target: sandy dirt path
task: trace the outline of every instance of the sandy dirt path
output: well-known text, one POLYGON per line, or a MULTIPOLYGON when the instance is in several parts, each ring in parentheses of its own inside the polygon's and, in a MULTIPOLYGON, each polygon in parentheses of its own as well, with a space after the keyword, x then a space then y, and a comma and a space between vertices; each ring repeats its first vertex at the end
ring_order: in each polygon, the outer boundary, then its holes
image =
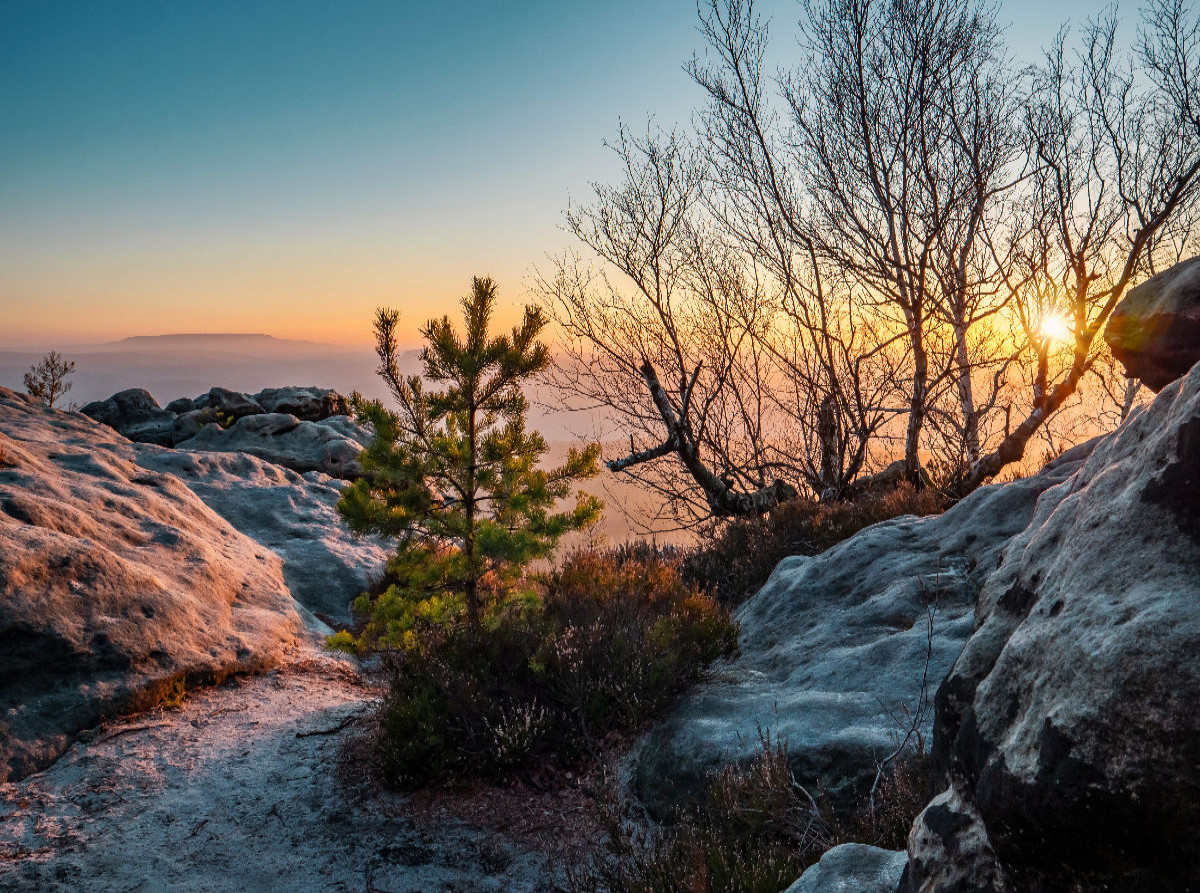
POLYGON ((342 661, 316 653, 301 663, 190 695, 179 709, 155 711, 99 729, 89 743, 78 742, 51 768, 18 782, 0 785, 0 891, 127 893, 253 891, 389 893, 553 890, 545 855, 519 849, 495 835, 453 821, 435 822, 415 817, 403 796, 364 794, 365 788, 339 780, 337 753, 376 694, 342 661))

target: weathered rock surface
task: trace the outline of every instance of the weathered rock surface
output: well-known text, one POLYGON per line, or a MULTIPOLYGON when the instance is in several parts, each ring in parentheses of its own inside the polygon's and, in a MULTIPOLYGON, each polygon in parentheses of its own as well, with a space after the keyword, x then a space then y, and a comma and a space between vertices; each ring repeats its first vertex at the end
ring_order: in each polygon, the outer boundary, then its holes
POLYGON ((241 532, 274 551, 283 561, 283 576, 295 600, 332 623, 350 623, 349 603, 372 583, 388 557, 388 550, 377 540, 353 536, 335 509, 344 482, 316 472, 303 475, 272 463, 241 453, 189 452, 141 448, 137 452, 139 465, 178 477, 209 506, 241 532))
POLYGON ((210 408, 203 408, 186 411, 176 416, 172 424, 170 445, 174 446, 197 435, 207 424, 219 425, 219 421, 216 411, 210 408))
POLYGON ((174 414, 162 409, 150 393, 143 389, 130 389, 116 393, 108 399, 87 404, 80 411, 91 418, 112 428, 131 440, 168 446, 172 443, 171 436, 174 414))
POLYGON ((314 387, 286 387, 264 389, 254 396, 255 401, 268 413, 286 413, 305 421, 320 421, 333 416, 351 414, 347 399, 336 391, 314 387))
POLYGON ((1116 358, 1125 365, 1129 377, 1137 378, 1154 391, 1159 392, 1169 383, 1182 376, 1200 359, 1200 256, 1177 264, 1129 291, 1110 316, 1104 336, 1116 358))
POLYGON ((785 893, 896 893, 907 862, 907 853, 884 850, 871 846, 850 843, 837 846, 827 851, 817 864, 808 869, 785 893))
POLYGON ((1042 495, 1031 524, 1009 543, 980 595, 977 627, 938 693, 933 760, 949 787, 920 816, 910 835, 910 891, 1196 890, 1200 884, 1200 547, 1200 369, 1199 365, 1100 442, 1077 474, 1042 495))
POLYGON ((567 860, 547 834, 501 835, 487 827, 413 809, 405 796, 379 791, 365 771, 339 772, 348 738, 360 733, 378 692, 332 657, 305 651, 298 660, 259 676, 239 678, 191 696, 177 709, 110 725, 88 742, 78 742, 51 768, 15 783, 0 784, 0 889, 8 893, 321 893, 379 891, 394 893, 547 893, 567 888, 561 870, 567 860))
POLYGON ((303 635, 301 617, 285 583, 281 559, 269 549, 238 532, 174 476, 154 472, 138 464, 138 451, 158 448, 132 445, 120 435, 79 416, 46 409, 5 388, 0 393, 0 620, 0 781, 45 766, 67 747, 73 735, 111 713, 152 704, 177 682, 211 682, 231 673, 271 666, 297 645, 303 635))
POLYGON ((198 397, 193 401, 196 408, 206 408, 215 411, 220 418, 236 420, 247 416, 260 414, 264 412, 263 407, 253 398, 243 393, 220 387, 213 387, 205 394, 198 397))
POLYGON ((85 415, 110 426, 132 441, 186 449, 247 453, 299 472, 319 471, 340 478, 355 478, 362 472, 356 457, 371 435, 348 417, 348 400, 335 391, 313 387, 268 388, 252 396, 216 386, 198 398, 173 400, 165 411, 145 389, 130 389, 82 408, 85 415))
POLYGON ((321 422, 302 421, 294 416, 282 413, 266 413, 242 417, 227 430, 215 425, 206 425, 193 437, 175 444, 178 449, 226 452, 243 452, 299 472, 319 471, 341 478, 357 477, 362 472, 357 459, 370 435, 345 416, 329 418, 321 422))
POLYGON ((849 798, 870 786, 878 762, 894 750, 899 725, 891 714, 919 705, 924 677, 932 694, 973 631, 976 596, 1008 541, 1028 525, 1040 494, 1069 477, 1089 453, 1087 444, 1069 452, 1039 474, 1012 483, 983 488, 942 515, 925 518, 905 517, 878 524, 814 558, 795 557, 783 560, 762 589, 739 609, 741 655, 717 669, 713 679, 692 691, 644 742, 633 766, 634 790, 654 814, 665 815, 675 805, 700 794, 710 773, 721 766, 750 759, 758 746, 760 728, 787 742, 792 770, 802 783, 822 788, 836 798, 849 798), (930 638, 927 610, 935 611, 930 638))

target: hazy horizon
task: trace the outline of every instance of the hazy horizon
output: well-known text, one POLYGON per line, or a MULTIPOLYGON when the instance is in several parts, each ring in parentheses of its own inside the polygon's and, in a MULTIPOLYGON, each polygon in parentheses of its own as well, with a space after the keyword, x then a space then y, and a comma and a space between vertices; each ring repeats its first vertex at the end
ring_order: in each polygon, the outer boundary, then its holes
MULTIPOLYGON (((589 197, 589 183, 613 177, 618 164, 603 145, 623 119, 630 127, 686 125, 701 95, 680 68, 702 46, 692 0, 581 5, 540 2, 500 5, 464 0, 438 5, 363 0, 334 7, 317 2, 243 4, 9 3, 0 15, 0 278, 0 347, 42 349, 185 331, 246 331, 353 346, 369 343, 372 311, 381 304, 402 309, 402 337, 415 346, 418 326, 431 316, 454 312, 473 275, 492 275, 501 286, 497 323, 509 326, 529 299, 528 278, 535 265, 573 245, 561 228, 563 208, 589 197)), ((1018 0, 998 8, 1015 57, 1031 61, 1064 20, 1095 13, 1093 5, 1065 0, 1018 0)), ((762 0, 756 5, 772 22, 772 63, 794 59, 797 5, 787 0, 762 0)))

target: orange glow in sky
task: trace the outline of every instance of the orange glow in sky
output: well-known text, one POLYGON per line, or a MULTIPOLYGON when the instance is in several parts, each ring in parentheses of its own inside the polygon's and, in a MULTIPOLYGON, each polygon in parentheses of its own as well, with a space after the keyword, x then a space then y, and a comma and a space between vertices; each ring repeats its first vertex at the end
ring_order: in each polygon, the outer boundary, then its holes
MULTIPOLYGON (((704 99, 680 68, 702 46, 691 0, 613 0, 600 4, 453 0, 434 4, 384 0, 169 3, 72 2, 8 4, 0 21, 0 345, 34 349, 152 334, 242 331, 345 344, 369 344, 373 310, 383 304, 402 310, 402 336, 415 345, 422 322, 456 310, 474 275, 494 277, 501 289, 497 323, 511 325, 530 296, 527 286, 533 268, 574 245, 562 229, 562 210, 591 196, 590 183, 612 181, 620 168, 602 143, 619 125, 685 126, 704 99)), ((1017 54, 1028 60, 1081 5, 1080 0, 1007 0, 999 13, 1017 54)), ((795 51, 795 0, 760 0, 756 8, 773 22, 771 68, 795 51)))

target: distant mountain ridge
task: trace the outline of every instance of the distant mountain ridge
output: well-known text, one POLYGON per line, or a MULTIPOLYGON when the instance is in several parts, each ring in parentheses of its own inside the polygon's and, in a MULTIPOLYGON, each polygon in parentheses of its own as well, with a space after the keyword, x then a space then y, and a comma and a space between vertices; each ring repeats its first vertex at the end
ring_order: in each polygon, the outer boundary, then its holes
POLYGON ((263 333, 176 333, 159 335, 133 335, 117 341, 85 346, 81 346, 79 350, 145 349, 182 348, 201 350, 210 349, 243 351, 250 348, 259 347, 271 349, 299 349, 326 352, 356 352, 362 348, 352 345, 341 345, 297 339, 285 339, 263 333))

